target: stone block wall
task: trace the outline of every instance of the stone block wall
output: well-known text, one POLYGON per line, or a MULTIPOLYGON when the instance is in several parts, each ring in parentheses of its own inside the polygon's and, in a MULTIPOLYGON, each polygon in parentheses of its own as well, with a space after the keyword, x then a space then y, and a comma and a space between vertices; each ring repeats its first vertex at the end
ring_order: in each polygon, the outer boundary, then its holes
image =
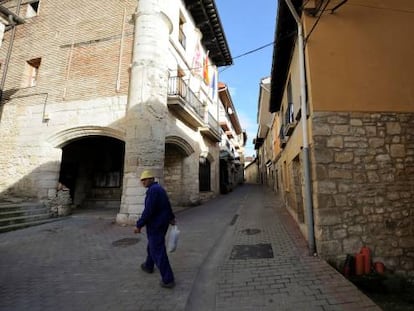
POLYGON ((315 228, 318 252, 321 256, 338 264, 348 254, 356 254, 362 246, 368 246, 372 251, 374 260, 383 261, 386 267, 399 273, 414 276, 414 113, 356 113, 319 112, 314 114, 312 122, 313 140, 312 153, 315 220, 315 228))

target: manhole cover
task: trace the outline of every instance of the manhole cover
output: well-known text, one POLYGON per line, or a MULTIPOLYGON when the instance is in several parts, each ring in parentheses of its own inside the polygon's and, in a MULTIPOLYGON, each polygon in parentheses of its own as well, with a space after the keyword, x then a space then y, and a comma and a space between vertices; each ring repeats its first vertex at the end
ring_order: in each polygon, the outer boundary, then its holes
POLYGON ((264 244, 244 245, 234 245, 230 256, 230 259, 259 259, 272 258, 274 257, 273 250, 271 244, 265 243, 264 244))
POLYGON ((255 229, 247 228, 249 229, 245 229, 241 231, 243 234, 250 235, 254 235, 259 233, 262 231, 259 229, 255 229))
POLYGON ((112 245, 116 247, 124 247, 136 244, 141 240, 138 238, 125 238, 113 242, 112 245))

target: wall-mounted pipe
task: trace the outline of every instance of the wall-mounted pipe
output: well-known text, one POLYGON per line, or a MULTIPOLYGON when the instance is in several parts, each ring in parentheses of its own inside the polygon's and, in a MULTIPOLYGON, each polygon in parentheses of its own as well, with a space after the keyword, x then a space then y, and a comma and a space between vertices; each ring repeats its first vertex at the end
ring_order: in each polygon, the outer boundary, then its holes
POLYGON ((309 143, 308 133, 307 110, 306 85, 305 66, 304 43, 304 39, 302 22, 293 5, 291 0, 285 0, 286 3, 297 24, 298 38, 300 81, 301 107, 303 143, 303 168, 305 192, 305 205, 307 220, 309 252, 313 256, 316 252, 314 228, 314 224, 313 205, 311 185, 310 168, 309 143))
MULTIPOLYGON (((8 67, 10 61, 16 30, 16 25, 12 25, 12 27, 9 44, 5 60, 4 65, 2 76, 0 83, 0 105, 1 105, 3 97, 3 92, 7 75, 8 67)), ((13 19, 17 21, 20 19, 21 20, 18 16, 19 12, 20 12, 21 0, 19 0, 17 5, 16 12, 15 14, 2 6, 0 6, 0 11, 3 12, 9 12, 8 17, 13 16, 13 19)), ((24 23, 24 19, 23 22, 21 23, 24 23)))
POLYGON ((6 8, 1 5, 0 6, 0 12, 9 17, 10 19, 10 15, 12 18, 12 23, 15 24, 21 24, 25 23, 25 20, 22 18, 18 16, 20 8, 20 1, 17 7, 17 12, 15 13, 6 8))
POLYGON ((119 51, 118 68, 116 83, 116 92, 119 92, 121 87, 121 75, 122 59, 124 47, 125 28, 126 18, 126 8, 124 8, 122 23, 121 32, 120 47, 119 51))

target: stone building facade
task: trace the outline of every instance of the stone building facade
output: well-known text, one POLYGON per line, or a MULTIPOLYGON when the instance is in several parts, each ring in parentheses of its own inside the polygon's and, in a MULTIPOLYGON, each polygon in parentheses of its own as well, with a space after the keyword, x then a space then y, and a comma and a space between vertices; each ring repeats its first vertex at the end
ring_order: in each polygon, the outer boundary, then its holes
MULTIPOLYGON (((220 129, 218 123, 217 89, 211 85, 211 76, 217 80, 217 67, 231 64, 232 60, 214 1, 173 0, 169 1, 144 0, 106 1, 54 0, 24 1, 2 1, 2 5, 13 12, 20 5, 20 15, 26 22, 17 28, 2 94, 0 121, 0 134, 2 141, 0 164, 2 175, 0 182, 0 198, 17 196, 47 201, 56 197, 56 188, 59 181, 69 188, 75 204, 81 206, 120 206, 117 221, 121 223, 133 223, 142 210, 145 191, 138 179, 143 169, 152 169, 169 194, 175 208, 196 204, 219 194, 219 153, 220 129)), ((3 70, 10 43, 10 32, 6 32, 0 55, 3 70)))
POLYGON ((414 114, 400 113, 321 113, 314 114, 313 120, 314 162, 314 173, 316 182, 315 189, 315 222, 320 229, 317 232, 317 239, 321 241, 319 245, 320 252, 324 254, 352 253, 359 249, 360 245, 368 245, 373 250, 377 260, 384 262, 387 267, 393 267, 399 272, 414 271, 414 264, 412 247, 414 241, 413 220, 414 136, 414 114))
POLYGON ((245 182, 247 183, 258 184, 259 182, 258 170, 257 159, 254 159, 254 160, 248 163, 245 167, 245 182))
POLYGON ((247 139, 247 134, 242 128, 228 88, 226 84, 220 82, 218 86, 220 104, 219 111, 219 121, 222 134, 220 144, 220 192, 224 194, 231 191, 244 182, 244 165, 245 161, 244 154, 244 149, 247 139))
POLYGON ((268 166, 259 165, 260 174, 267 176, 261 180, 275 179, 276 185, 273 189, 279 192, 291 214, 309 243, 310 253, 316 253, 340 269, 348 253, 353 256, 364 246, 370 248, 373 261, 383 261, 387 270, 414 278, 414 151, 413 130, 414 104, 412 94, 414 62, 412 58, 414 43, 406 39, 404 33, 408 27, 414 27, 414 22, 406 12, 414 10, 414 4, 401 0, 387 4, 374 0, 366 0, 366 6, 358 5, 357 1, 321 1, 279 0, 271 80, 271 92, 268 111, 274 118, 265 135, 259 132, 256 138, 258 153, 268 166), (269 141, 273 141, 272 155, 269 155, 269 141), (294 17, 288 3, 292 5, 298 15, 294 17), (304 37, 297 37, 300 29, 304 37), (324 14, 329 11, 336 14, 324 14))

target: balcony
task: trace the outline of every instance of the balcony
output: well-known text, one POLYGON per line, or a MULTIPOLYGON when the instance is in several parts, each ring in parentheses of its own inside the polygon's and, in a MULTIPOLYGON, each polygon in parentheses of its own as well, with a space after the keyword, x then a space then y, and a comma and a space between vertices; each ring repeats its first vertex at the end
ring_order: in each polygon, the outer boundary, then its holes
POLYGON ((223 130, 225 131, 229 131, 230 129, 229 125, 227 121, 220 121, 220 125, 223 130))
POLYGON ((219 118, 221 128, 226 132, 226 131, 230 131, 232 127, 231 124, 231 123, 227 115, 224 110, 221 109, 220 111, 219 118))
POLYGON ((179 119, 194 129, 198 129, 202 135, 216 142, 220 142, 221 139, 220 127, 216 117, 206 112, 206 107, 199 98, 189 87, 183 79, 179 77, 170 77, 168 85, 168 99, 167 104, 170 111, 179 119))
POLYGON ((207 114, 207 119, 204 126, 203 126, 199 128, 200 132, 203 136, 207 137, 211 140, 216 142, 220 142, 221 140, 221 136, 219 124, 215 117, 210 113, 207 114))
POLYGON ((296 121, 294 117, 294 107, 293 103, 289 103, 288 106, 287 110, 284 117, 284 123, 285 125, 283 126, 284 136, 291 136, 296 126, 296 121))
POLYGON ((224 139, 219 143, 220 149, 220 159, 223 159, 234 158, 234 155, 232 151, 232 147, 229 140, 225 139, 224 139))
POLYGON ((264 138, 256 137, 257 138, 253 139, 253 142, 255 150, 257 150, 262 146, 264 142, 264 138))
POLYGON ((284 125, 283 129, 284 133, 284 136, 291 136, 295 127, 296 127, 296 123, 289 123, 285 125, 284 125))
POLYGON ((226 131, 225 132, 226 136, 231 139, 232 138, 234 138, 233 132, 230 130, 226 131))
POLYGON ((204 114, 205 108, 203 104, 193 91, 189 87, 182 78, 178 77, 170 77, 168 85, 168 99, 167 104, 170 111, 174 114, 182 121, 187 124, 191 127, 195 129, 201 127, 205 127, 204 114))
POLYGON ((280 130, 279 134, 280 148, 282 149, 286 146, 287 142, 287 138, 284 133, 284 127, 281 127, 280 130))

